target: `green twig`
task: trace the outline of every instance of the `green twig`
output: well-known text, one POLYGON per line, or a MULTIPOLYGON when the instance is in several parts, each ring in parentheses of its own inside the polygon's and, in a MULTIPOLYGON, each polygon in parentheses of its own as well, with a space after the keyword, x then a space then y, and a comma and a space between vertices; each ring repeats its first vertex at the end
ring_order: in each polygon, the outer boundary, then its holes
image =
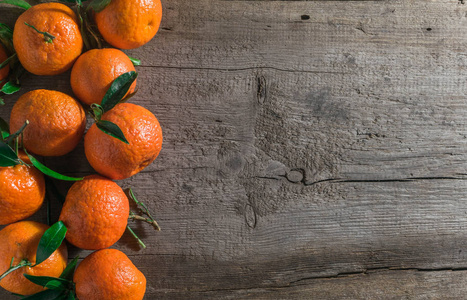
POLYGON ((19 264, 15 266, 13 266, 13 262, 14 258, 12 258, 12 260, 10 264, 10 268, 0 276, 0 281, 4 278, 9 274, 15 271, 16 270, 26 266, 32 266, 32 265, 29 261, 25 259, 21 260, 19 264))
POLYGON ((0 69, 2 69, 8 65, 9 65, 11 61, 17 57, 17 54, 15 53, 9 57, 4 61, 1 63, 0 64, 0 69))
POLYGON ((142 216, 138 215, 131 211, 130 210, 130 214, 129 218, 135 220, 143 221, 148 223, 154 227, 157 231, 160 231, 161 229, 157 222, 153 219, 149 218, 146 218, 142 216))
POLYGON ((146 205, 142 202, 138 201, 131 188, 130 188, 126 190, 126 191, 129 196, 136 204, 144 215, 146 215, 148 218, 143 217, 133 212, 130 212, 130 219, 138 220, 146 222, 153 226, 157 231, 161 231, 161 228, 149 211, 146 205))
POLYGON ((45 42, 50 43, 52 43, 55 38, 56 37, 49 33, 44 31, 40 31, 35 27, 34 26, 29 24, 26 22, 24 22, 24 24, 32 28, 38 33, 43 35, 44 37, 45 42))
POLYGON ((144 250, 145 248, 146 250, 146 246, 143 242, 130 227, 127 224, 127 228, 128 230, 138 242, 144 250))

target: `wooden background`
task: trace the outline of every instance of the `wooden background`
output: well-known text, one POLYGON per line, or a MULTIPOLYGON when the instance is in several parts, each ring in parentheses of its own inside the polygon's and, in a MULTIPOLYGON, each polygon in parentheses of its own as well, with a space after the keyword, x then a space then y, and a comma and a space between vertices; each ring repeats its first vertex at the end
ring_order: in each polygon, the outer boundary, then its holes
MULTIPOLYGON (((149 44, 127 53, 142 60, 142 66, 137 67, 139 92, 131 101, 149 108, 159 118, 164 132, 164 146, 159 158, 142 173, 119 183, 123 187, 132 186, 137 194, 155 212, 163 231, 155 232, 145 225, 131 224, 149 246, 141 251, 128 233, 114 246, 127 254, 148 278, 146 299, 467 299, 467 129, 466 125, 467 59, 467 6, 456 0, 326 1, 271 1, 163 0, 164 15, 160 31, 149 44)), ((43 160, 47 165, 67 174, 91 174, 92 170, 85 160, 82 145, 65 157, 43 160)), ((49 88, 71 93, 68 73, 57 77, 27 76, 22 93, 36 88, 49 88)), ((12 25, 21 10, 0 5, 0 21, 12 25)), ((17 95, 6 98, 7 105, 0 109, 0 116, 7 119, 17 95)), ((70 247, 70 256, 89 254, 70 247)), ((44 210, 33 219, 45 222, 44 210)), ((1 290, 0 299, 15 299, 1 290)), ((53 202, 57 216, 60 208, 53 202)), ((69 184, 60 186, 65 193, 69 184)))

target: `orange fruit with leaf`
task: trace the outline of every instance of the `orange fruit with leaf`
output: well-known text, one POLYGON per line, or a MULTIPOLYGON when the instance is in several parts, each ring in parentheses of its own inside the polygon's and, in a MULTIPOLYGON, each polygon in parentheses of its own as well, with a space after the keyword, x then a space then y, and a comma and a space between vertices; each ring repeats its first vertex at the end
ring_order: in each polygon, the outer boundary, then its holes
POLYGON ((13 44, 19 59, 19 60, 26 70, 37 75, 56 75, 62 73, 71 68, 74 62, 82 52, 83 42, 78 23, 77 15, 68 6, 58 3, 50 2, 48 3, 43 3, 33 6, 20 15, 16 21, 13 33, 13 44))
POLYGON ((35 284, 28 280, 23 274, 38 276, 44 276, 59 277, 66 266, 67 260, 67 249, 64 243, 49 255, 41 255, 44 253, 38 251, 42 237, 49 227, 48 225, 30 221, 23 221, 6 226, 0 232, 0 274, 2 274, 0 281, 0 286, 10 292, 23 295, 30 295, 42 291, 43 287, 35 284), (39 264, 35 264, 39 259, 39 264))
POLYGON ((114 180, 125 179, 138 173, 154 161, 159 154, 161 150, 163 139, 161 127, 158 120, 153 113, 141 106, 128 103, 120 103, 108 111, 103 114, 101 120, 116 124, 121 130, 127 142, 126 143, 107 134, 98 128, 98 124, 93 124, 86 134, 84 144, 86 157, 88 161, 97 172, 114 180))
POLYGON ((129 214, 129 202, 127 196, 117 184, 109 179, 96 175, 92 175, 84 178, 84 180, 76 182, 69 190, 59 218, 65 225, 68 229, 66 239, 72 244, 83 249, 90 249, 95 250, 109 247, 118 241, 124 233, 128 222, 129 214))
POLYGON ((66 154, 74 149, 80 140, 84 133, 86 122, 85 112, 77 100, 61 92, 41 89, 28 92, 20 97, 13 107, 10 117, 10 128, 11 132, 17 132, 28 120, 29 124, 25 129, 23 133, 23 137, 24 147, 29 151, 36 154, 44 156, 60 156, 66 154))
MULTIPOLYGON (((134 65, 126 54, 117 49, 105 48, 107 49, 94 49, 86 52, 79 57, 72 69, 70 81, 73 91, 77 98, 81 100, 84 104, 90 105, 94 103, 101 104, 103 98, 113 82, 118 76, 131 71, 135 71, 134 65)), ((129 89, 128 93, 132 93, 135 89, 136 85, 136 79, 129 89)))
POLYGON ((89 300, 143 300, 146 289, 146 279, 143 273, 136 268, 136 267, 124 253, 115 249, 104 249, 95 252, 84 259, 78 266, 74 275, 73 280, 76 285, 76 294, 78 299, 89 300))
MULTIPOLYGON (((38 211, 44 201, 45 193, 45 182, 43 174, 34 167, 22 164, 18 164, 14 166, 0 167, 0 225, 4 225, 19 221, 31 216, 38 211)), ((31 163, 25 154, 21 156, 22 160, 29 164, 31 163)))
POLYGON ((95 19, 98 29, 105 41, 115 47, 122 49, 131 49, 139 47, 147 43, 154 37, 158 30, 162 19, 162 6, 160 0, 110 0, 110 3, 104 8, 99 8, 95 15, 95 19))

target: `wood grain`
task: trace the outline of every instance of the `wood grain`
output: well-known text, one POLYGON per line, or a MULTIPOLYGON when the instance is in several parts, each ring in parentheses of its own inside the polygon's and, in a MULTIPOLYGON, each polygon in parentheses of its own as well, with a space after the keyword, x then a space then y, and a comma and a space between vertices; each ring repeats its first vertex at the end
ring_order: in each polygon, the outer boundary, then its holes
MULTIPOLYGON (((149 108, 159 118, 164 132, 164 145, 160 157, 142 173, 120 183, 123 187, 132 186, 137 194, 156 214, 163 231, 155 232, 146 226, 132 225, 150 247, 142 252, 128 234, 115 247, 126 252, 148 278, 147 299, 463 299, 465 294, 467 203, 467 176, 466 79, 467 7, 458 1, 256 1, 174 0, 164 3, 164 19, 158 35, 149 44, 127 53, 141 59, 138 94, 131 101, 149 108)), ((48 166, 68 174, 89 174, 93 171, 84 158, 82 143, 74 152, 57 159, 43 159, 48 166)), ((39 88, 49 88, 71 93, 68 73, 57 77, 27 76, 22 92, 39 88)), ((12 24, 19 10, 0 6, 0 21, 12 24)), ((1 108, 0 116, 6 119, 17 96, 6 97, 7 106, 1 108)), ((70 256, 78 254, 83 257, 90 252, 71 249, 70 256)), ((33 219, 45 221, 43 211, 33 219)), ((70 184, 61 184, 60 189, 65 193, 70 184)), ((13 300, 2 290, 0 298, 13 300)))

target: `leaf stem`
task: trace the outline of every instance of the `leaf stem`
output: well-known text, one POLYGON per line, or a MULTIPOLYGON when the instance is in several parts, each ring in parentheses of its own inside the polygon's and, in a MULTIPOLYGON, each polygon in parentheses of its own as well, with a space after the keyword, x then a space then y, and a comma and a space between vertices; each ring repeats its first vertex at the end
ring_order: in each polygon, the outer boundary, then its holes
POLYGON ((130 227, 127 224, 127 228, 128 230, 138 242, 144 250, 145 248, 146 250, 146 246, 143 242, 130 227))
POLYGON ((4 61, 0 64, 0 69, 2 69, 8 65, 15 57, 16 59, 17 54, 15 53, 9 57, 4 61))
POLYGON ((157 231, 161 231, 161 228, 149 211, 146 205, 142 202, 138 200, 137 199, 133 192, 131 188, 129 188, 124 192, 126 192, 130 199, 132 199, 136 204, 142 213, 143 214, 147 216, 148 218, 138 215, 134 212, 130 212, 130 219, 144 221, 152 225, 157 231))
POLYGON ((45 31, 40 31, 35 27, 34 26, 29 24, 26 22, 24 22, 24 24, 30 27, 36 31, 38 33, 43 35, 46 43, 52 43, 55 38, 53 35, 45 31))
POLYGON ((6 143, 9 144, 15 139, 22 134, 25 128, 29 125, 29 121, 27 119, 20 129, 16 132, 9 136, 6 143))
POLYGON ((18 157, 19 149, 19 143, 18 138, 19 137, 15 138, 15 152, 18 157))
POLYGON ((161 229, 156 220, 148 218, 146 218, 142 216, 138 215, 131 211, 130 210, 130 214, 129 219, 137 220, 146 222, 151 225, 158 231, 162 230, 161 229))
POLYGON ((9 274, 15 271, 16 270, 26 266, 32 266, 31 262, 25 259, 21 260, 18 265, 14 266, 12 264, 13 260, 12 258, 12 262, 10 264, 10 268, 0 276, 0 281, 4 278, 9 274))

